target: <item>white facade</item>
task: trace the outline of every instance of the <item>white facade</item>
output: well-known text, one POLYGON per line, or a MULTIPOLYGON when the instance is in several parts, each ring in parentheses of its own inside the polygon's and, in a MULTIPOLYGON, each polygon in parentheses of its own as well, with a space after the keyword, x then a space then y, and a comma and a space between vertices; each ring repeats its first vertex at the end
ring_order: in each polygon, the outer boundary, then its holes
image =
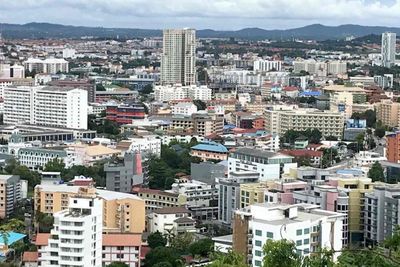
POLYGON ((395 64, 396 46, 396 33, 384 32, 386 33, 382 33, 382 43, 381 47, 382 61, 382 66, 385 67, 389 68, 395 64))
POLYGON ((174 100, 190 99, 195 100, 200 100, 204 101, 211 100, 212 96, 212 90, 206 86, 199 86, 194 85, 190 86, 183 86, 178 84, 173 86, 169 85, 165 86, 155 86, 154 91, 156 101, 163 102, 174 100))
POLYGON ((281 71, 282 69, 282 61, 266 60, 260 59, 253 62, 253 70, 256 71, 281 71))
POLYGON ((76 50, 72 48, 64 48, 63 51, 63 56, 64 60, 66 58, 76 58, 76 50))
POLYGON ((218 196, 218 189, 214 186, 209 184, 194 180, 189 181, 184 183, 176 183, 172 184, 172 192, 180 194, 186 198, 186 204, 190 207, 210 207, 210 200, 216 200, 218 196))
POLYGON ((193 219, 190 211, 183 207, 172 207, 170 208, 166 208, 156 209, 151 215, 149 221, 149 229, 151 233, 157 232, 157 231, 163 234, 177 234, 182 231, 192 232, 196 232, 195 224, 195 220, 193 219), (176 221, 186 220, 187 227, 180 227, 176 221))
POLYGON ((87 91, 80 89, 66 89, 54 87, 46 87, 42 86, 32 87, 11 87, 5 88, 3 92, 4 98, 4 124, 18 124, 25 123, 75 129, 87 129, 87 116, 88 112, 87 95, 87 91))
POLYGON ((197 106, 192 103, 187 103, 183 102, 177 104, 172 107, 172 114, 177 115, 182 115, 191 116, 192 114, 197 112, 197 106))
POLYGON ((78 197, 70 197, 68 209, 58 212, 54 214, 54 227, 51 231, 51 236, 48 241, 48 245, 43 250, 39 251, 41 255, 39 258, 40 265, 45 267, 60 266, 85 266, 102 267, 102 261, 102 215, 103 205, 102 200, 95 197, 78 197))
POLYGON ((327 74, 327 63, 323 62, 319 62, 313 59, 310 59, 306 60, 298 60, 293 62, 294 69, 294 73, 300 73, 301 71, 305 71, 313 75, 322 76, 326 76, 327 74))
POLYGON ((49 58, 42 60, 43 59, 34 58, 30 58, 24 62, 24 63, 25 70, 32 72, 32 71, 36 71, 36 73, 43 73, 56 74, 59 72, 64 72, 68 73, 69 69, 69 64, 67 60, 56 58, 49 58))
POLYGON ((343 74, 347 73, 347 64, 346 62, 336 61, 329 61, 327 67, 328 65, 328 74, 334 75, 343 74))
POLYGON ((195 63, 196 59, 195 55, 196 51, 196 44, 195 29, 168 29, 163 31, 163 52, 161 62, 161 83, 170 84, 180 83, 186 85, 196 84, 196 74, 195 63))
POLYGON ((13 78, 20 79, 25 78, 25 70, 23 66, 13 65, 12 66, 9 64, 0 64, 0 79, 8 79, 13 78))
POLYGON ((161 140, 157 138, 154 136, 146 136, 148 137, 138 138, 130 138, 129 140, 131 143, 129 147, 129 151, 132 152, 138 152, 142 154, 149 154, 156 155, 158 158, 161 154, 161 140))
MULTIPOLYGON (((237 212, 237 214, 242 214, 251 217, 249 224, 252 233, 251 240, 253 248, 251 251, 252 255, 252 266, 262 266, 263 254, 263 247, 268 239, 277 240, 286 239, 294 242, 298 253, 304 256, 310 256, 310 253, 317 252, 321 248, 325 248, 340 251, 343 245, 341 240, 343 229, 343 221, 345 218, 345 214, 321 210, 317 206, 304 204, 293 205, 273 204, 255 204, 237 212)), ((337 252, 334 255, 334 261, 341 253, 337 252)))

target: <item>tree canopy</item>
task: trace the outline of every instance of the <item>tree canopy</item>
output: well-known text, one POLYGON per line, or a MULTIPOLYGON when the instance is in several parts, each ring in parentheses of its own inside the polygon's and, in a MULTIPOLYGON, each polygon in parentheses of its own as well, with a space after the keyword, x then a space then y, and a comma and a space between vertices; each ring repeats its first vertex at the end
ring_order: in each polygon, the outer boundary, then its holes
POLYGON ((384 182, 385 179, 384 174, 384 170, 381 164, 378 161, 373 164, 368 172, 368 177, 372 179, 373 182, 379 181, 384 182))

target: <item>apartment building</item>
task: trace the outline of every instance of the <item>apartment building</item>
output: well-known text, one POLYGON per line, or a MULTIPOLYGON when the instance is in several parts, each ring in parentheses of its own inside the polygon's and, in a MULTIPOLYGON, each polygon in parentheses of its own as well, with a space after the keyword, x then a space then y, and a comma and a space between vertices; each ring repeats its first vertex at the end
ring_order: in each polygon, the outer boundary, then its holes
POLYGON ((179 84, 174 85, 165 85, 155 86, 154 90, 155 100, 159 102, 166 102, 174 100, 181 100, 185 99, 198 100, 206 101, 211 100, 212 96, 212 90, 206 86, 199 86, 193 85, 187 86, 183 86, 179 84))
MULTIPOLYGON (((145 227, 145 201, 135 195, 98 189, 94 189, 98 199, 102 200, 103 217, 102 219, 104 231, 111 232, 121 232, 140 233, 144 231, 145 227)), ((34 209, 43 213, 49 214, 53 214, 59 211, 67 209, 72 198, 80 194, 82 191, 81 187, 77 186, 44 184, 42 185, 36 185, 34 192, 34 209)))
POLYGON ((79 79, 75 80, 58 80, 52 81, 48 84, 51 86, 62 87, 73 88, 77 88, 86 90, 88 93, 88 103, 92 103, 96 102, 96 84, 92 81, 84 79, 79 79))
POLYGON ((291 109, 289 110, 266 110, 264 114, 265 116, 265 130, 273 134, 283 135, 288 130, 304 131, 308 129, 319 129, 324 137, 329 136, 334 136, 341 140, 344 128, 344 117, 342 113, 329 111, 325 112, 314 109, 291 109))
POLYGON ((132 123, 133 120, 141 120, 145 118, 145 112, 144 107, 140 104, 133 104, 129 105, 113 105, 107 106, 106 111, 106 117, 107 119, 118 123, 119 124, 128 124, 132 123))
POLYGON ((387 161, 395 163, 400 163, 400 132, 394 132, 396 133, 391 133, 387 135, 386 136, 386 157, 387 161))
POLYGON ((58 58, 47 58, 43 60, 38 58, 30 58, 23 62, 26 71, 32 72, 35 71, 36 73, 57 74, 58 72, 67 73, 69 72, 69 64, 66 60, 58 58))
POLYGON ((202 137, 212 134, 223 135, 224 118, 223 114, 203 113, 193 113, 192 116, 172 116, 172 123, 171 128, 177 130, 181 129, 187 131, 191 129, 193 133, 202 137))
POLYGON ((39 252, 39 256, 38 260, 40 266, 85 266, 102 267, 102 256, 101 252, 102 246, 102 234, 103 226, 102 221, 103 213, 102 201, 96 197, 94 191, 89 190, 81 193, 85 195, 77 195, 71 198, 69 203, 66 209, 54 213, 54 227, 51 231, 48 241, 48 245, 43 247, 39 252))
POLYGON ((0 219, 8 218, 13 212, 16 207, 17 202, 20 201, 27 192, 24 192, 23 186, 19 176, 15 175, 0 175, 0 219))
POLYGON ((194 29, 167 29, 163 31, 163 51, 161 59, 161 82, 165 84, 174 84, 179 83, 185 85, 195 84, 196 80, 196 37, 194 29))
POLYGON ((240 208, 244 208, 251 205, 258 203, 264 203, 264 194, 265 190, 267 187, 267 185, 263 183, 249 183, 247 184, 241 184, 240 187, 240 208))
POLYGON ((204 161, 213 160, 227 160, 228 154, 228 149, 223 145, 218 143, 212 142, 207 142, 203 141, 203 142, 191 147, 190 155, 193 156, 198 157, 204 161))
POLYGON ((262 72, 275 71, 281 71, 282 69, 282 61, 277 60, 273 60, 257 59, 259 60, 255 60, 253 64, 253 70, 256 71, 262 72))
POLYGON ((292 168, 297 168, 297 163, 293 163, 293 157, 279 153, 261 150, 262 149, 257 149, 245 147, 240 147, 234 151, 229 154, 228 161, 228 177, 232 171, 248 171, 255 172, 259 173, 260 177, 259 176, 260 182, 269 180, 280 179, 284 173, 288 174, 292 168))
MULTIPOLYGON (((259 204, 255 204, 248 207, 236 211, 235 216, 233 230, 233 250, 238 253, 247 255, 248 264, 252 266, 262 266, 263 255, 263 247, 268 240, 277 240, 286 239, 295 243, 297 251, 300 255, 308 256, 324 248, 339 251, 343 248, 341 237, 342 237, 344 215, 340 213, 321 210, 315 205, 259 204)), ((335 252, 333 257, 335 261, 341 252, 335 252)))
POLYGON ((15 125, 26 123, 36 125, 53 126, 62 128, 79 129, 87 129, 87 115, 88 111, 87 96, 87 91, 80 89, 43 86, 30 87, 25 86, 21 87, 8 87, 3 90, 4 104, 4 123, 15 125))
POLYGON ((388 237, 392 236, 395 229, 400 223, 400 217, 399 213, 400 207, 400 186, 397 184, 388 184, 380 183, 374 185, 374 189, 372 192, 365 194, 364 219, 364 234, 367 244, 374 244, 383 242, 388 237))
POLYGON ((138 187, 134 187, 132 192, 145 201, 145 207, 146 213, 150 213, 157 209, 168 207, 175 207, 180 206, 183 201, 179 197, 179 193, 168 192, 161 190, 151 189, 138 187))
POLYGON ((21 79, 25 78, 25 70, 23 66, 6 64, 0 63, 0 79, 9 79, 13 78, 17 79, 21 79))
POLYGON ((180 115, 191 116, 192 114, 197 112, 197 106, 192 103, 189 103, 181 102, 172 106, 172 114, 176 115, 180 115))
POLYGON ((181 234, 187 232, 197 232, 195 227, 196 221, 192 217, 191 211, 183 207, 167 207, 165 208, 157 209, 150 215, 149 222, 149 231, 152 233, 157 232, 157 231, 163 234, 171 234, 176 235, 181 234))
POLYGON ((377 117, 377 121, 381 121, 383 125, 386 125, 391 127, 395 127, 400 125, 400 103, 394 102, 390 100, 384 99, 380 101, 382 102, 375 103, 376 113, 377 117))

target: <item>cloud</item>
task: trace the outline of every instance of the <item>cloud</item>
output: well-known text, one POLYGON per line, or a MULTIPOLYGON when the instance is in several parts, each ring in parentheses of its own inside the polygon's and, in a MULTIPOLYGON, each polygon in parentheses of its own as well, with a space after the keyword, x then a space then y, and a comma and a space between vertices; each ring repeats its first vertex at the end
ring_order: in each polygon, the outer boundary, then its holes
POLYGON ((232 29, 246 27, 279 28, 295 27, 315 23, 322 23, 330 25, 335 25, 348 23, 368 25, 399 26, 398 14, 400 14, 400 0, 312 0, 20 0, 16 1, 0 0, 0 18, 1 22, 22 23, 37 21, 79 25, 123 27, 156 28, 189 26, 199 28, 232 29))

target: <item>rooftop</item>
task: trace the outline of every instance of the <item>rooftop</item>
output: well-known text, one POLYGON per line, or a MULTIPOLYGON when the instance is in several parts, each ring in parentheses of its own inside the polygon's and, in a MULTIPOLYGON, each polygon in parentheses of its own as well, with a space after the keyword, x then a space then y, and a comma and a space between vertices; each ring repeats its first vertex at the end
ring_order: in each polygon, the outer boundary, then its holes
POLYGON ((142 235, 140 234, 122 234, 118 233, 114 234, 110 233, 108 234, 103 234, 102 237, 103 238, 102 243, 103 246, 141 246, 142 240, 142 235))
POLYGON ((224 146, 221 144, 220 144, 213 142, 203 142, 199 144, 192 147, 191 148, 191 149, 196 150, 201 150, 214 152, 221 153, 228 153, 228 149, 224 146))
POLYGON ((169 214, 186 213, 191 213, 191 211, 190 211, 184 207, 163 207, 165 208, 158 209, 154 211, 154 213, 161 214, 169 214))

